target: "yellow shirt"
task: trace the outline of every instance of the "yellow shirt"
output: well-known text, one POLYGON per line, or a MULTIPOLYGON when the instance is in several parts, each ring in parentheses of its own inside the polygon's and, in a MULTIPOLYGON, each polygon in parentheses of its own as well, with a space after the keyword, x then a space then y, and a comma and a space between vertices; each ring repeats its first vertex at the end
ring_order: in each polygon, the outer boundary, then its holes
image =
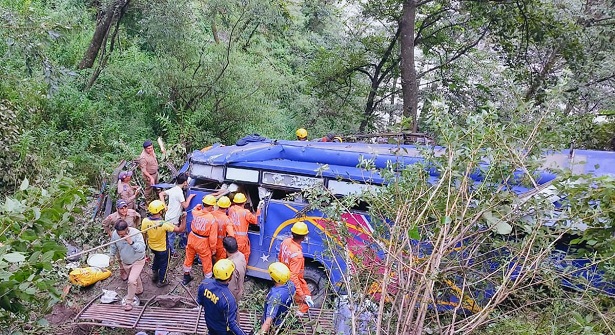
MULTIPOLYGON (((148 238, 147 242, 150 248, 155 251, 164 251, 167 249, 166 240, 166 232, 173 232, 174 226, 170 224, 165 222, 162 226, 150 229, 146 233, 148 238)), ((145 218, 142 222, 141 230, 144 230, 152 226, 157 226, 163 218, 155 219, 145 218)))

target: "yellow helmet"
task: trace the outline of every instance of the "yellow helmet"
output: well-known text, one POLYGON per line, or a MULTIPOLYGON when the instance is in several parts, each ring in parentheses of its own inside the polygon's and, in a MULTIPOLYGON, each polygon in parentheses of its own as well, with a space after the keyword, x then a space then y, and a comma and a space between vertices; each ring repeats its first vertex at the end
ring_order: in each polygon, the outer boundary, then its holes
POLYGON ((306 129, 302 128, 298 128, 296 132, 296 136, 299 138, 307 138, 308 134, 306 129))
POLYGON ((299 235, 307 235, 309 231, 307 225, 302 221, 298 221, 292 226, 291 231, 293 233, 299 235))
POLYGON ((204 197, 203 196, 202 202, 204 205, 208 205, 212 206, 216 205, 216 199, 214 195, 209 194, 204 197))
POLYGON ((233 199, 233 202, 236 203, 245 203, 247 200, 244 194, 242 193, 236 193, 233 199))
POLYGON ((226 196, 222 196, 217 202, 218 207, 225 209, 230 207, 231 203, 230 199, 226 196))
POLYGON ((152 214, 157 214, 161 212, 165 209, 165 204, 160 200, 153 200, 148 206, 148 211, 152 214))
POLYGON ((273 262, 268 268, 269 273, 273 281, 280 284, 285 284, 290 278, 290 271, 288 267, 284 264, 280 262, 273 262))
POLYGON ((226 280, 230 278, 235 269, 235 265, 234 264, 231 260, 226 259, 222 259, 215 263, 213 267, 213 273, 215 278, 221 280, 226 280))

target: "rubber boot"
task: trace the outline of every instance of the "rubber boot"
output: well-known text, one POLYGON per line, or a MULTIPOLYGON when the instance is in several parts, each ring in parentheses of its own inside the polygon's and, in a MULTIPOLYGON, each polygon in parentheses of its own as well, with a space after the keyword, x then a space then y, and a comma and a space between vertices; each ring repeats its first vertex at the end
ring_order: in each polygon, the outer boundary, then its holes
POLYGON ((193 279, 193 278, 189 273, 185 273, 183 276, 183 282, 182 280, 183 285, 188 285, 193 279))

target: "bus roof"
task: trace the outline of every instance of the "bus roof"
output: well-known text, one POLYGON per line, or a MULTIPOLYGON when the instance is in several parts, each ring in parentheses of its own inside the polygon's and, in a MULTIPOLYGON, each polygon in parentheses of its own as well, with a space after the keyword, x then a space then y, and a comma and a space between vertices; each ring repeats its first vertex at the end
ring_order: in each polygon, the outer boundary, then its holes
MULTIPOLYGON (((259 142, 251 142, 241 146, 234 145, 230 146, 216 145, 204 151, 196 151, 192 154, 191 162, 198 165, 221 166, 254 169, 309 176, 335 178, 367 183, 382 184, 385 180, 378 171, 393 166, 395 171, 423 160, 422 148, 412 145, 350 143, 295 141, 273 140, 267 139, 259 142)), ((553 180, 556 176, 552 169, 571 169, 575 174, 586 173, 597 176, 604 175, 615 176, 615 152, 610 152, 587 150, 574 150, 572 156, 569 150, 550 152, 545 156, 544 169, 536 180, 539 185, 553 180)), ((436 155, 442 155, 446 151, 441 147, 430 147, 436 155)), ((430 169, 430 175, 437 177, 436 169, 430 169)), ((480 181, 481 177, 477 174, 473 179, 480 181)))

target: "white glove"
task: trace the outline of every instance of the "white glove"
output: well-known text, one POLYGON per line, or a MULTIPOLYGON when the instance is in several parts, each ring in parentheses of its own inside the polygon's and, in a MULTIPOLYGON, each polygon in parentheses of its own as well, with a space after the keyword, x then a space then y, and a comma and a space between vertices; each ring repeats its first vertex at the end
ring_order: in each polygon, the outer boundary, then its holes
POLYGON ((257 209, 261 209, 261 211, 264 206, 264 200, 260 200, 258 204, 257 209))
POLYGON ((311 297, 312 296, 305 296, 304 301, 305 299, 305 302, 310 308, 314 306, 314 303, 311 297))

